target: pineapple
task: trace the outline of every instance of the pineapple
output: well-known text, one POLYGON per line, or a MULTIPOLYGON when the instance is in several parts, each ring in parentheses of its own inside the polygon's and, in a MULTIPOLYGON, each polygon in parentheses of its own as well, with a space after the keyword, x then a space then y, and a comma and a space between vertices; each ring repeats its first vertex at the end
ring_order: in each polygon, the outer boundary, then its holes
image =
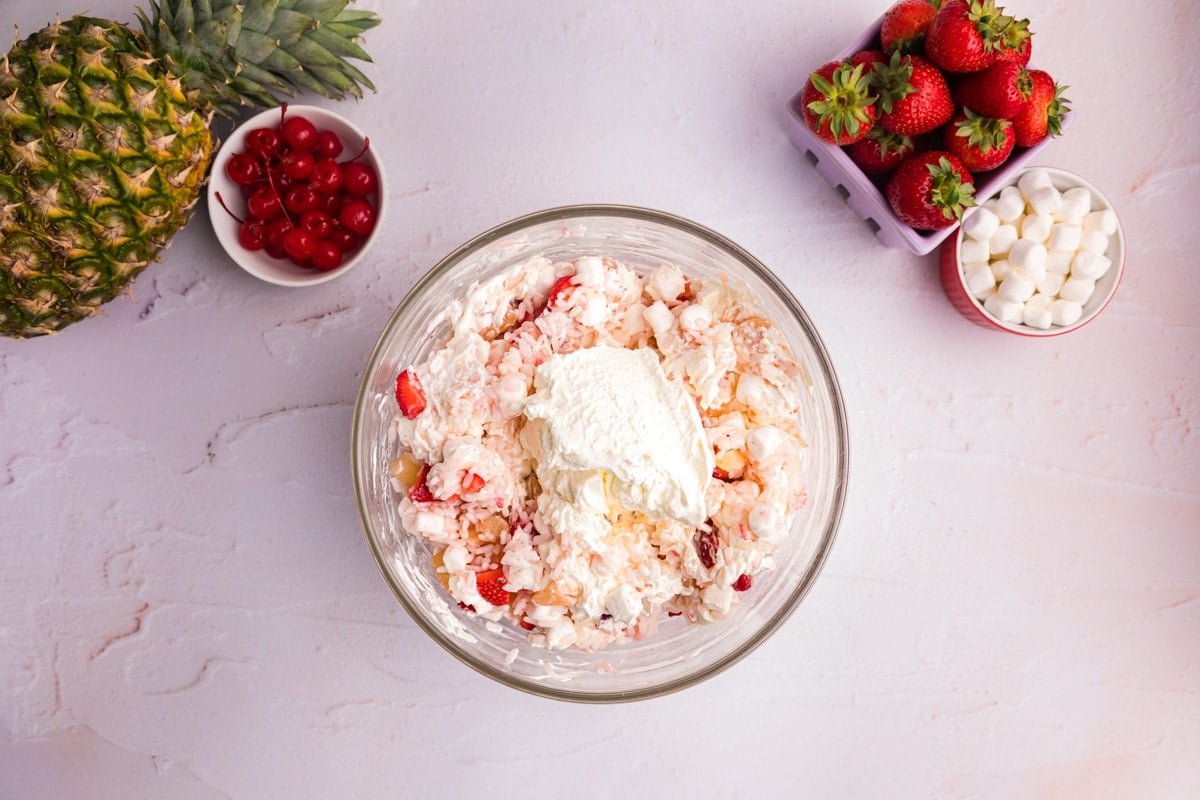
POLYGON ((0 61, 0 336, 30 337, 53 333, 95 314, 157 257, 192 214, 215 148, 210 124, 215 114, 235 116, 241 106, 271 106, 301 90, 339 99, 374 86, 348 59, 371 60, 355 40, 380 21, 373 12, 348 10, 346 0, 151 0, 149 13, 137 10, 141 32, 109 20, 80 16, 57 22, 19 42, 0 61))

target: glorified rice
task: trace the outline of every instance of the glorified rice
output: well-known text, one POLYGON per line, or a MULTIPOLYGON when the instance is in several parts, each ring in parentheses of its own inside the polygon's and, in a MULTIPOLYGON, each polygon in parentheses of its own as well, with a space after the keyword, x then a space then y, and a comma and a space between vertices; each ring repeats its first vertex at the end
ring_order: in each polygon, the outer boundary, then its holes
POLYGON ((399 455, 390 466, 403 527, 431 544, 437 577, 460 605, 490 620, 508 619, 529 631, 530 642, 550 648, 595 648, 647 636, 663 614, 708 622, 725 616, 758 573, 774 568, 773 556, 806 498, 801 458, 806 444, 798 423, 799 368, 780 331, 760 313, 747 291, 722 278, 689 279, 675 266, 662 266, 647 275, 609 258, 589 257, 557 264, 538 256, 474 287, 444 313, 452 336, 426 360, 397 376, 398 413, 393 427, 399 455))

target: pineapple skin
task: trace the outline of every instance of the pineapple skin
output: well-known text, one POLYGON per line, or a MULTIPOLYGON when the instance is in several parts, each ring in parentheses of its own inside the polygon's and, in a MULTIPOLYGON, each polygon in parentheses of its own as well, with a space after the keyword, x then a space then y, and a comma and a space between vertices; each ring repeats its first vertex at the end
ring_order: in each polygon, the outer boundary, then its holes
POLYGON ((50 25, 20 42, 0 62, 0 336, 31 337, 52 333, 97 313, 156 258, 193 212, 214 151, 204 101, 185 89, 180 79, 162 69, 149 52, 145 37, 110 20, 79 16, 50 25))

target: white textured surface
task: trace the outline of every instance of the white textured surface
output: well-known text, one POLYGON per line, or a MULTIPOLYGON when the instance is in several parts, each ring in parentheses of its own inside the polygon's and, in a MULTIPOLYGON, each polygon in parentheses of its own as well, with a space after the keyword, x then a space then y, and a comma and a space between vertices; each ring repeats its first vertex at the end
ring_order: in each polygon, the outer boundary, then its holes
MULTIPOLYGON (((1083 173, 1111 197, 1130 241, 1126 280, 1103 318, 1078 334, 1035 342, 982 330, 961 319, 939 291, 934 260, 883 249, 784 137, 784 104, 810 71, 881 14, 886 2, 492 3, 373 0, 387 21, 368 38, 379 94, 340 108, 370 134, 389 165, 393 205, 389 229, 376 253, 348 277, 310 290, 279 289, 240 272, 219 252, 204 211, 106 316, 40 341, 0 341, 0 798, 468 797, 520 786, 530 798, 568 789, 590 797, 790 797, 1182 798, 1200 796, 1200 357, 1196 208, 1200 179, 1195 44, 1200 32, 1192 3, 1006 3, 1034 21, 1036 62, 1067 84, 1080 118, 1038 161, 1083 173), (679 694, 636 705, 587 708, 521 696, 467 670, 427 640, 392 600, 363 543, 348 477, 348 426, 360 368, 391 309, 422 272, 466 238, 522 212, 585 200, 644 204, 685 215, 731 236, 780 272, 822 330, 843 384, 854 438, 849 506, 826 572, 793 619, 766 645, 717 679, 679 694)), ((132 21, 127 0, 4 0, 3 24, 27 31, 79 9, 132 21)))

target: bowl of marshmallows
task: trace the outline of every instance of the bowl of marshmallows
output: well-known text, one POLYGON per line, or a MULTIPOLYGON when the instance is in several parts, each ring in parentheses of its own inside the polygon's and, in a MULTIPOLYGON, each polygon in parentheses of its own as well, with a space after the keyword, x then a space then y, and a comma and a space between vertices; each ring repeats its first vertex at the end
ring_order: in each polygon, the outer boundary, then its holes
POLYGON ((1124 237, 1117 215, 1103 194, 1085 179, 1065 170, 1035 166, 1022 172, 964 215, 960 228, 942 245, 939 255, 941 280, 949 300, 969 320, 987 328, 1030 337, 1048 337, 1074 331, 1096 318, 1114 295, 1124 269, 1124 237))

